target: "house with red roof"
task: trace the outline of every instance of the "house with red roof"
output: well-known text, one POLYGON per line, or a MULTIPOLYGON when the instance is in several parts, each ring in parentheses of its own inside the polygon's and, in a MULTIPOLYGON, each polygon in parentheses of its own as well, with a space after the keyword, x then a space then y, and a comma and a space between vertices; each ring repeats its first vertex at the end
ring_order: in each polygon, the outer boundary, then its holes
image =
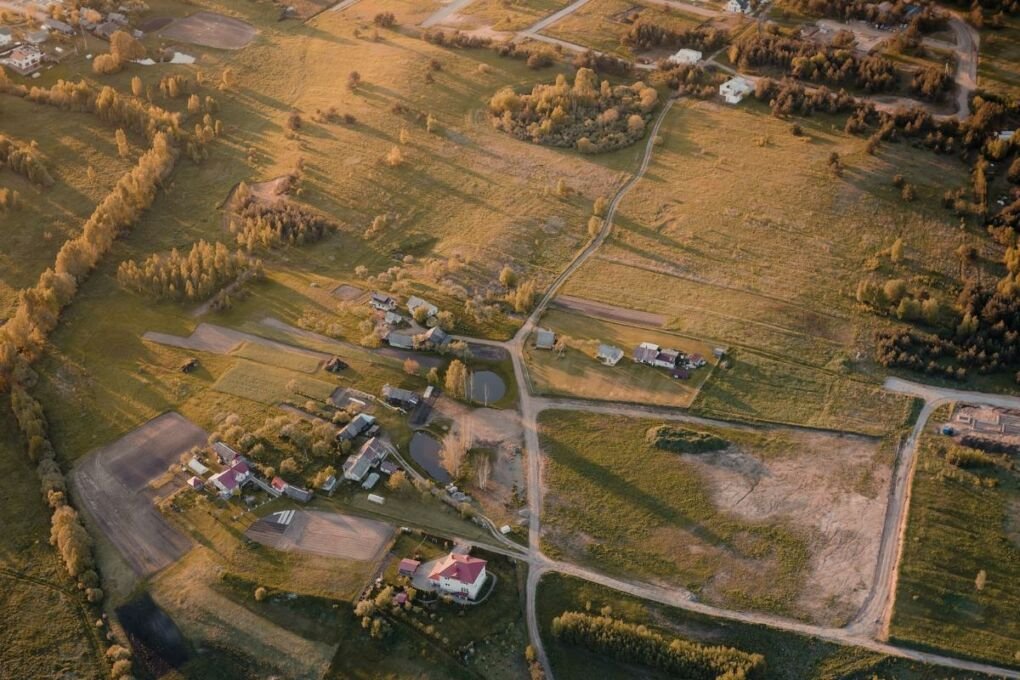
POLYGON ((428 576, 429 583, 439 591, 458 597, 470 599, 476 599, 480 590, 486 579, 486 561, 469 555, 451 553, 435 563, 428 576))
POLYGON ((209 478, 209 482, 218 490, 221 496, 227 498, 240 492, 240 488, 251 480, 252 474, 248 464, 243 458, 239 458, 229 467, 221 472, 216 474, 209 478))

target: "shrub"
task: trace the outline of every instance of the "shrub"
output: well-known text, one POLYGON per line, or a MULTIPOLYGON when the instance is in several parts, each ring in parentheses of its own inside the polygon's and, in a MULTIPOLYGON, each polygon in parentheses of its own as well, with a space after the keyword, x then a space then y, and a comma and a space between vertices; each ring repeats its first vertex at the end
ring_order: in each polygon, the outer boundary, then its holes
POLYGON ((648 441, 657 448, 678 453, 702 453, 724 449, 730 444, 727 440, 709 433, 668 425, 660 425, 649 430, 647 434, 648 441))

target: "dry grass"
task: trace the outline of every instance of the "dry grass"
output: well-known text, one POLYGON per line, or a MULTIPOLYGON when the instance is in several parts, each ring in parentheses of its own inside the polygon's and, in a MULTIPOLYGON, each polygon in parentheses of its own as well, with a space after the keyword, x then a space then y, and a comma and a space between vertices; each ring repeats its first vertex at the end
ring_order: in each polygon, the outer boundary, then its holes
POLYGON ((266 404, 273 404, 307 398, 322 401, 328 398, 336 388, 335 385, 281 368, 240 360, 221 377, 211 388, 219 391, 266 404))
POLYGON ((699 353, 708 359, 712 359, 712 348, 702 342, 672 334, 594 319, 567 312, 554 310, 545 314, 539 324, 554 331, 558 337, 565 339, 567 349, 562 353, 535 349, 530 342, 524 351, 532 383, 537 393, 602 400, 689 407, 712 368, 706 367, 692 372, 690 380, 674 380, 666 370, 635 364, 631 358, 632 349, 642 342, 652 342, 689 353, 699 353), (594 358, 599 343, 614 345, 624 350, 624 358, 614 367, 606 366, 594 358))
POLYGON ((623 21, 624 17, 632 15, 635 9, 639 9, 642 19, 678 31, 695 27, 703 23, 706 18, 676 10, 666 9, 659 6, 642 4, 628 0, 593 0, 575 12, 549 27, 544 32, 550 36, 623 57, 633 57, 631 50, 621 45, 621 39, 627 32, 630 24, 623 21))
POLYGON ((571 0, 476 0, 459 13, 463 19, 488 26, 497 31, 519 31, 529 27, 541 19, 565 7, 571 0))
POLYGON ((247 360, 294 371, 306 373, 315 373, 322 364, 321 360, 313 356, 297 352, 285 351, 256 343, 246 342, 233 352, 233 355, 247 360))

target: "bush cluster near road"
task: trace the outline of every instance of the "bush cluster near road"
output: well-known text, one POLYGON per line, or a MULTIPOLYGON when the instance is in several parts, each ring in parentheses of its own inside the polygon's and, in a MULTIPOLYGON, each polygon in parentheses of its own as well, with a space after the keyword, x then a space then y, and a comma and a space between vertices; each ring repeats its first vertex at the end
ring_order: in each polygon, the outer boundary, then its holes
POLYGON ((725 439, 709 433, 683 428, 666 425, 660 425, 649 430, 647 434, 648 441, 657 448, 678 453, 701 453, 725 449, 729 444, 725 439))
POLYGON ((611 86, 608 81, 599 82, 595 73, 587 68, 580 68, 576 74, 573 85, 561 74, 554 84, 537 84, 529 94, 518 94, 511 88, 504 88, 493 96, 489 104, 492 122, 495 127, 520 139, 549 146, 574 147, 585 153, 607 152, 631 145, 643 137, 646 125, 659 100, 657 90, 638 81, 632 85, 611 86))

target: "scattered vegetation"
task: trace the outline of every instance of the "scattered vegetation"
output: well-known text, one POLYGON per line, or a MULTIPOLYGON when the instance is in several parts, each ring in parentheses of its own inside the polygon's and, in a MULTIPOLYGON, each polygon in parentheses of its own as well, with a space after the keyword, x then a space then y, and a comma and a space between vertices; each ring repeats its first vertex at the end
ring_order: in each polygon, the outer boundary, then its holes
POLYGON ((224 244, 198 241, 185 256, 175 248, 167 255, 153 254, 140 264, 133 260, 126 260, 119 265, 117 272, 118 282, 123 286, 157 299, 186 300, 205 300, 228 284, 235 283, 241 284, 264 276, 262 262, 240 251, 231 252, 224 244))
POLYGON ((648 430, 647 439, 657 448, 678 453, 701 453, 719 450, 729 447, 729 442, 718 436, 705 432, 667 425, 659 425, 648 430))

